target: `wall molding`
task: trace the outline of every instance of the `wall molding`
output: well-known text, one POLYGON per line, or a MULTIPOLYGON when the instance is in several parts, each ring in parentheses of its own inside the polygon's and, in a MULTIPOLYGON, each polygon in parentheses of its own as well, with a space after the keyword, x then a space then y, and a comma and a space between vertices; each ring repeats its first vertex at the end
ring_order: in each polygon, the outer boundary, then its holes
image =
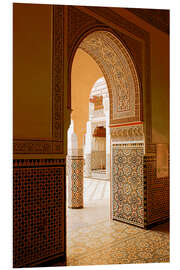
POLYGON ((38 139, 34 140, 35 139, 14 139, 13 142, 13 153, 16 154, 48 154, 59 153, 63 153, 63 143, 62 141, 58 141, 38 139))
POLYGON ((63 159, 51 158, 46 159, 42 159, 36 158, 38 159, 13 159, 13 166, 14 168, 18 167, 16 168, 23 167, 30 167, 47 166, 64 165, 65 165, 65 159, 61 158, 63 159))
POLYGON ((112 127, 110 129, 111 139, 120 139, 122 141, 136 141, 140 140, 140 141, 144 140, 144 134, 143 125, 132 125, 134 126, 130 126, 112 127))

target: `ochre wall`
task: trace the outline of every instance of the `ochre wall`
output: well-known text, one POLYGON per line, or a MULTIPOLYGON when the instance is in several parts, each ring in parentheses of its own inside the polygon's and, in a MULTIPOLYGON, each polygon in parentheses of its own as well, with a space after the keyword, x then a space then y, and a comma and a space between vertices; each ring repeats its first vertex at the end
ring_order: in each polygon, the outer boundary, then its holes
POLYGON ((86 132, 86 124, 88 120, 89 116, 89 98, 90 92, 96 80, 103 76, 103 75, 99 67, 93 59, 87 53, 78 48, 73 60, 71 78, 72 79, 71 84, 71 90, 72 114, 72 118, 74 121, 74 130, 78 138, 78 148, 82 148, 83 144, 83 138, 86 132))
POLYGON ((13 128, 14 138, 51 138, 51 112, 52 108, 51 93, 51 86, 52 82, 51 77, 51 66, 52 48, 51 50, 52 43, 51 39, 52 27, 52 8, 50 5, 26 4, 14 4, 13 7, 13 128))
POLYGON ((151 55, 152 71, 151 69, 152 87, 152 127, 152 143, 169 143, 169 47, 168 36, 160 32, 154 31, 151 35, 152 40, 151 55))
POLYGON ((161 143, 169 143, 169 36, 165 33, 152 26, 125 9, 118 9, 114 8, 112 9, 133 23, 140 27, 146 31, 150 34, 151 62, 151 104, 152 110, 151 114, 152 120, 152 143, 156 144, 161 143))

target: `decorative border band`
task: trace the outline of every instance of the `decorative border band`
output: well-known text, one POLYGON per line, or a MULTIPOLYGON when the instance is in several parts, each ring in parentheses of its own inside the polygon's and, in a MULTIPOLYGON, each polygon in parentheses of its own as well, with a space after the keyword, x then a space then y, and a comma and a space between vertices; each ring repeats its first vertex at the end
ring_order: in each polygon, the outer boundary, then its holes
POLYGON ((63 153, 63 141, 58 141, 34 140, 29 139, 31 140, 26 139, 22 140, 21 139, 17 139, 13 141, 13 153, 16 154, 31 154, 29 153, 36 154, 42 154, 49 153, 47 154, 56 153, 63 153))
POLYGON ((16 168, 23 167, 32 167, 49 166, 54 166, 65 165, 65 159, 14 159, 13 162, 13 166, 14 168, 18 167, 16 168))

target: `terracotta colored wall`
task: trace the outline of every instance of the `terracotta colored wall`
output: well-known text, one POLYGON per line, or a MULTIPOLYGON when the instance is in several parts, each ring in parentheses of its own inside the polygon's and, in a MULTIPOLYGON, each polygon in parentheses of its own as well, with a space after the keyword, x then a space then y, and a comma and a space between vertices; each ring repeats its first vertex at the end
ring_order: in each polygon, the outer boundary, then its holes
POLYGON ((169 43, 168 36, 162 33, 155 31, 151 35, 152 42, 151 53, 151 58, 152 68, 151 72, 152 84, 152 138, 152 143, 168 143, 169 139, 169 43))
POLYGON ((51 88, 51 29, 52 25, 51 20, 51 5, 15 4, 13 6, 13 105, 14 137, 19 138, 47 138, 51 137, 51 88))
POLYGON ((97 79, 103 76, 103 75, 99 67, 93 59, 86 53, 79 48, 76 53, 73 61, 71 77, 72 81, 71 83, 72 87, 71 97, 72 103, 72 118, 74 121, 74 130, 78 137, 78 148, 82 148, 84 135, 86 132, 86 124, 88 120, 89 114, 89 95, 92 88, 97 79))

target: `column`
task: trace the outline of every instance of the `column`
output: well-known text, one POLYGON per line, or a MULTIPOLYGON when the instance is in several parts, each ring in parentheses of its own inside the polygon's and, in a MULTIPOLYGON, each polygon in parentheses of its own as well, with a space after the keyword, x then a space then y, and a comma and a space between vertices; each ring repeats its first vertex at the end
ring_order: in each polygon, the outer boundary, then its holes
POLYGON ((82 149, 73 149, 71 152, 71 154, 68 154, 69 166, 68 185, 68 207, 73 208, 83 208, 83 174, 84 162, 83 153, 82 149))
POLYGON ((74 125, 72 120, 71 119, 71 124, 69 129, 68 132, 68 146, 67 165, 68 185, 68 207, 71 208, 83 208, 83 172, 84 164, 83 151, 82 149, 78 149, 78 143, 77 136, 74 131, 74 125))

